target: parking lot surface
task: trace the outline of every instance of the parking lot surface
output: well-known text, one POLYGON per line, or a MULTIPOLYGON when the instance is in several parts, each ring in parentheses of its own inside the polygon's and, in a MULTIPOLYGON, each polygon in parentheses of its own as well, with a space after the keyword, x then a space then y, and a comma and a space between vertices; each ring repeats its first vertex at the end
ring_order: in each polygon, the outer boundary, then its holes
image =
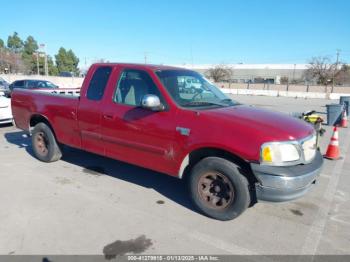
MULTIPOLYGON (((340 149, 343 159, 335 161, 325 160, 325 164, 317 185, 304 197, 296 201, 285 203, 259 203, 234 220, 225 222, 213 220, 195 212, 188 198, 184 182, 168 176, 127 164, 70 148, 65 148, 63 160, 48 164, 39 161, 33 157, 30 139, 23 136, 23 132, 12 126, 0 126, 0 193, 0 254, 101 254, 108 249, 120 254, 136 251, 145 254, 285 254, 350 254, 350 128, 339 130, 340 149), (118 250, 118 243, 124 243, 123 250, 118 250)), ((325 110, 325 104, 332 103, 328 100, 261 97, 253 96, 232 96, 240 102, 289 113, 314 109, 323 114, 325 110)), ((327 131, 321 142, 321 152, 325 152, 332 133, 331 127, 326 127, 327 131)))

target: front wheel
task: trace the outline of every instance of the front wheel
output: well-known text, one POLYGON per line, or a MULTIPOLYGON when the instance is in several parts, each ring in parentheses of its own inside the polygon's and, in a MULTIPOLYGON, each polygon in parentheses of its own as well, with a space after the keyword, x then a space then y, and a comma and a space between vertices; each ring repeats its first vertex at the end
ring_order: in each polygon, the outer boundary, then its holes
POLYGON ((245 176, 241 174, 239 166, 225 159, 214 157, 209 157, 202 160, 194 166, 189 178, 189 185, 190 195, 196 208, 204 214, 215 219, 222 220, 231 220, 237 217, 247 209, 251 201, 249 189, 249 184, 245 176))
POLYGON ((43 123, 38 123, 34 128, 32 132, 32 146, 34 153, 35 157, 44 162, 52 162, 56 161, 60 159, 62 155, 61 151, 57 143, 54 135, 51 129, 47 124, 43 123))

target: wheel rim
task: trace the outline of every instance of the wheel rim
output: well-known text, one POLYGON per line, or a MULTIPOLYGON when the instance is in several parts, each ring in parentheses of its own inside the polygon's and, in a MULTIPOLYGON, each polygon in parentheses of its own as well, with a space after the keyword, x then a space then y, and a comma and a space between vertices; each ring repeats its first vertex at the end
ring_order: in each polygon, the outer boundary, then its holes
POLYGON ((228 207, 232 203, 234 199, 234 188, 232 182, 224 175, 218 172, 214 172, 210 171, 212 172, 207 172, 202 175, 199 179, 198 186, 198 191, 201 201, 208 207, 214 209, 224 209, 228 207))
POLYGON ((44 132, 39 132, 35 135, 34 140, 34 145, 36 149, 37 152, 42 156, 46 156, 48 153, 48 141, 44 132))

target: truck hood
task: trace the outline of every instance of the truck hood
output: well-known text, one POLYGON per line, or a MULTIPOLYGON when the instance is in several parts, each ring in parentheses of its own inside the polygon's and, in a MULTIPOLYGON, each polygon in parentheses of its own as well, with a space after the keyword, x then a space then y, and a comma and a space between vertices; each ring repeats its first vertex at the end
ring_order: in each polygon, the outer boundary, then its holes
POLYGON ((212 119, 216 119, 216 121, 223 121, 227 127, 228 124, 229 129, 237 130, 237 127, 240 127, 248 133, 261 143, 268 141, 281 141, 296 140, 304 138, 310 135, 314 132, 314 128, 309 124, 303 121, 282 113, 246 105, 236 105, 238 106, 225 107, 211 110, 207 110, 203 113, 212 119))

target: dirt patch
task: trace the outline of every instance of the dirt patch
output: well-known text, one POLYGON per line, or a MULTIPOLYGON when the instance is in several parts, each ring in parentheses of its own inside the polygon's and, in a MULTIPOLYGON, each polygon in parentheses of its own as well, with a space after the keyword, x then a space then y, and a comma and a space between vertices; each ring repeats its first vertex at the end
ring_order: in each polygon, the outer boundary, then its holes
POLYGON ((159 200, 155 202, 158 204, 164 204, 166 202, 162 200, 159 200))
POLYGON ((107 175, 107 174, 106 170, 102 167, 96 166, 89 166, 85 168, 82 171, 85 173, 92 175, 99 176, 103 175, 107 175))
POLYGON ((304 215, 303 212, 299 211, 301 210, 294 209, 290 209, 291 212, 295 215, 299 216, 303 216, 304 215))
POLYGON ((120 256, 124 255, 128 253, 132 253, 136 254, 141 253, 145 251, 150 247, 152 246, 152 242, 151 239, 147 239, 145 235, 142 235, 137 238, 124 241, 118 240, 110 244, 106 245, 103 249, 103 255, 104 253, 106 259, 109 260, 115 258, 116 256, 120 256))

